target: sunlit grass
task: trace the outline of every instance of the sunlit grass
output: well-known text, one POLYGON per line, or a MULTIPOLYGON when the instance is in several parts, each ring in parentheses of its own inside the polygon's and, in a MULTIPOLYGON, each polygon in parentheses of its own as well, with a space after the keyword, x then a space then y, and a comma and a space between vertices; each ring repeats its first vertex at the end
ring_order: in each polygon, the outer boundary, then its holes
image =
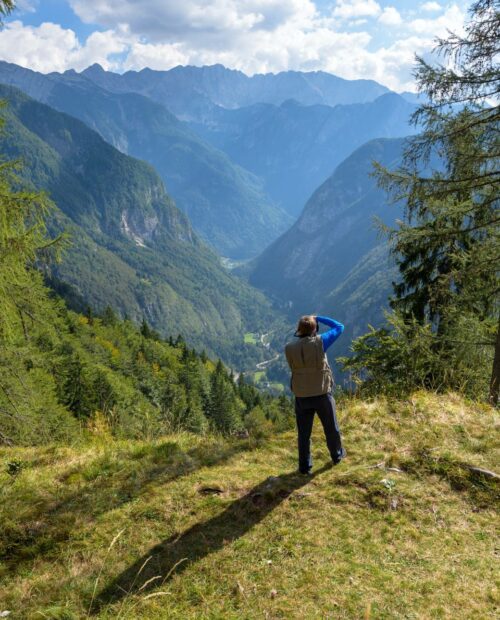
POLYGON ((258 342, 257 335, 253 333, 245 333, 244 336, 244 342, 245 344, 249 344, 256 345, 258 342))
POLYGON ((498 466, 498 420, 492 408, 468 403, 453 395, 440 397, 422 392, 403 402, 379 400, 370 403, 352 400, 339 404, 339 417, 349 458, 335 469, 320 469, 328 460, 318 422, 314 433, 314 469, 321 472, 311 479, 295 476, 295 436, 292 431, 257 444, 251 440, 226 440, 181 434, 153 442, 99 442, 79 448, 0 449, 0 611, 10 609, 12 618, 152 618, 493 618, 497 602, 495 560, 498 483, 467 469, 467 464, 493 470, 498 466))

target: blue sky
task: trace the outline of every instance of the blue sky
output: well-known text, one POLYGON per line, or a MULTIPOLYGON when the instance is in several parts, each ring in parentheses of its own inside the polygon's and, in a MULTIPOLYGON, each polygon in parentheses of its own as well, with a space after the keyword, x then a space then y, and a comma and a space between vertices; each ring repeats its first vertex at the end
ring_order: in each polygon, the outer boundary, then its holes
POLYGON ((7 20, 0 34, 0 58, 43 72, 82 69, 96 62, 113 71, 139 70, 145 67, 168 69, 179 64, 199 65, 219 63, 249 73, 289 70, 325 70, 349 79, 372 78, 396 90, 413 89, 412 69, 415 52, 425 56, 432 49, 434 37, 445 35, 447 28, 457 31, 462 28, 470 1, 418 0, 395 1, 368 0, 18 0, 18 8, 7 20))

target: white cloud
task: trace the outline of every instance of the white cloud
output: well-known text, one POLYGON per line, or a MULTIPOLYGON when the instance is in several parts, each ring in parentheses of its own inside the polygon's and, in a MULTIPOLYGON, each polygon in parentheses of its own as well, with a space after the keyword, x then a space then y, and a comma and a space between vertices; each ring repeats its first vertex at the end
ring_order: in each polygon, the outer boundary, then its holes
POLYGON ((422 5, 421 6, 421 10, 428 12, 436 12, 441 11, 443 7, 437 2, 433 1, 428 1, 430 2, 426 2, 422 5))
POLYGON ((385 25, 392 26, 400 25, 403 21, 401 15, 395 7, 386 7, 381 14, 378 19, 379 22, 385 25))
POLYGON ((449 30, 458 33, 463 32, 464 14, 462 10, 455 4, 446 9, 445 13, 438 17, 430 18, 420 18, 412 20, 408 24, 409 29, 416 33, 423 34, 433 37, 440 36, 445 36, 449 30))
POLYGON ((182 49, 182 45, 178 44, 150 44, 138 41, 131 46, 126 58, 123 68, 127 70, 132 69, 140 69, 148 67, 154 70, 163 70, 180 65, 193 64, 190 54, 182 49))
POLYGON ((16 5, 16 9, 19 11, 27 13, 32 13, 36 11, 36 5, 38 4, 37 0, 17 0, 16 5))
POLYGON ((105 68, 112 69, 117 67, 108 59, 111 55, 123 52, 126 47, 120 34, 112 31, 92 33, 82 47, 73 30, 63 29, 60 25, 47 22, 37 27, 25 26, 19 20, 7 23, 0 33, 0 59, 42 72, 63 71, 69 68, 82 69, 94 62, 100 62, 105 68))
POLYGON ((209 0, 143 0, 139 2, 132 0, 69 0, 72 8, 82 21, 112 27, 119 23, 127 23, 132 32, 148 37, 151 42, 163 41, 167 38, 181 34, 186 39, 191 38, 216 40, 222 34, 225 38, 234 33, 261 30, 272 30, 291 20, 302 19, 305 26, 317 13, 313 0, 209 0))
POLYGON ((460 31, 465 16, 456 3, 449 6, 444 14, 433 18, 427 13, 427 19, 404 20, 395 7, 385 7, 383 11, 376 1, 339 0, 330 16, 321 15, 311 0, 186 0, 140 0, 71 0, 80 17, 107 29, 102 32, 96 31, 84 41, 79 41, 74 31, 47 22, 37 27, 23 25, 20 21, 8 22, 0 34, 0 58, 44 72, 65 70, 69 68, 80 70, 95 62, 110 70, 168 69, 179 64, 202 65, 220 63, 248 74, 283 71, 290 69, 307 71, 324 70, 348 79, 363 78, 374 79, 396 90, 411 89, 415 53, 424 54, 433 48, 433 36, 445 33, 447 27, 460 31), (375 17, 383 26, 399 26, 387 35, 385 45, 376 44, 368 30, 375 17), (333 14, 340 10, 350 25, 357 24, 357 31, 343 29, 344 18, 333 14))
POLYGON ((36 5, 38 4, 37 0, 17 0, 16 5, 16 9, 19 11, 26 13, 34 13, 36 10, 36 5))
POLYGON ((335 8, 333 10, 332 15, 341 19, 349 19, 363 17, 377 17, 381 12, 381 8, 378 2, 374 0, 337 0, 335 8))

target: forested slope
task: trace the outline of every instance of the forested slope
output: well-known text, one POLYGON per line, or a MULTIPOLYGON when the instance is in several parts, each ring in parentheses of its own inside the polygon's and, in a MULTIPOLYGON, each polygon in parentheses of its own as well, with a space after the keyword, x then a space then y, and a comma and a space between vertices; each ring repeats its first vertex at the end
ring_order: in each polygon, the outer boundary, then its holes
POLYGON ((140 323, 143 317, 164 335, 183 334, 188 342, 238 364, 243 362, 243 333, 248 330, 257 330, 272 319, 270 306, 263 296, 225 271, 216 255, 201 242, 193 231, 185 215, 180 212, 167 194, 159 177, 149 165, 120 153, 81 122, 35 101, 13 88, 1 86, 0 96, 9 102, 3 113, 7 122, 0 140, 0 149, 8 158, 20 158, 23 163, 21 174, 34 188, 45 190, 57 205, 48 224, 54 233, 67 231, 70 241, 61 264, 52 264, 51 272, 74 288, 89 305, 100 312, 109 304, 120 314, 140 323))

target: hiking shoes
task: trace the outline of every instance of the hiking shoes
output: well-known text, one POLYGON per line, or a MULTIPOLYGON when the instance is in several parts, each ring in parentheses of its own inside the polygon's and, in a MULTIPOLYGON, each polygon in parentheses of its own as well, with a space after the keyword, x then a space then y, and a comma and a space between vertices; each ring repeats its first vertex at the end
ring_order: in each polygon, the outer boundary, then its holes
POLYGON ((332 462, 334 466, 339 464, 347 455, 346 451, 343 447, 339 455, 332 459, 332 462))

